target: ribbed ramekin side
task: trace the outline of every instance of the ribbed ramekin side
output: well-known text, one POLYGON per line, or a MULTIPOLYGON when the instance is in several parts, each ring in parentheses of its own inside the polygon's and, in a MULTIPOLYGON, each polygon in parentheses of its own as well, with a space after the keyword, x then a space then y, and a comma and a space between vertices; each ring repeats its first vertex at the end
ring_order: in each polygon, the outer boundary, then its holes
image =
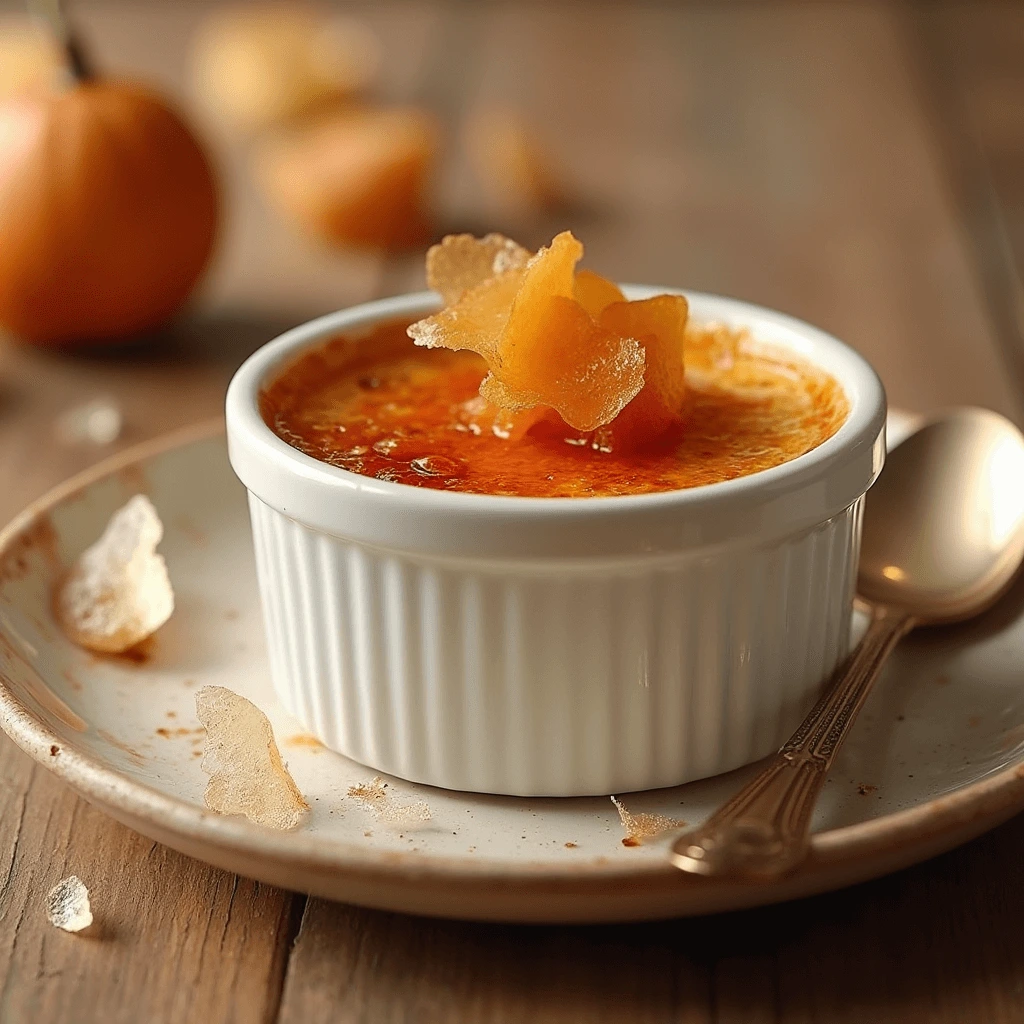
POLYGON ((617 792, 671 785, 726 771, 771 752, 796 725, 827 675, 845 652, 862 502, 810 530, 771 544, 732 545, 664 560, 579 561, 561 566, 427 559, 374 549, 309 529, 252 497, 250 503, 273 679, 283 704, 327 745, 380 771, 443 787, 524 795, 570 795, 617 792))

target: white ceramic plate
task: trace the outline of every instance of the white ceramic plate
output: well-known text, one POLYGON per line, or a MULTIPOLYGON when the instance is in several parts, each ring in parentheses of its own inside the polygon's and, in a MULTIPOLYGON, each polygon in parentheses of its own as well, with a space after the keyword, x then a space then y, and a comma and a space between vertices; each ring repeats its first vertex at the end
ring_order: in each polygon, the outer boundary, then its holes
MULTIPOLYGON (((459 794, 388 780, 393 804, 427 801, 431 820, 410 826, 383 821, 348 788, 372 780, 374 772, 314 745, 275 703, 268 678, 243 490, 229 470, 221 429, 206 428, 123 453, 40 500, 0 534, 0 721, 17 744, 92 801, 131 827, 192 856, 271 883, 368 906, 444 916, 517 921, 609 921, 675 916, 767 903, 836 888, 911 864, 971 838, 1024 808, 1024 585, 975 625, 915 634, 901 647, 840 757, 817 811, 812 857, 793 876, 772 885, 723 884, 683 875, 665 862, 666 835, 641 846, 625 847, 617 810, 607 798, 526 800, 459 794), (90 655, 67 642, 53 625, 49 596, 57 572, 98 535, 112 511, 139 490, 150 494, 166 526, 164 551, 177 593, 177 609, 144 663, 90 655), (313 809, 296 833, 277 833, 206 811, 193 692, 211 682, 245 694, 268 712, 292 772, 313 809)), ((675 789, 625 796, 628 809, 698 822, 749 776, 748 770, 675 789)))

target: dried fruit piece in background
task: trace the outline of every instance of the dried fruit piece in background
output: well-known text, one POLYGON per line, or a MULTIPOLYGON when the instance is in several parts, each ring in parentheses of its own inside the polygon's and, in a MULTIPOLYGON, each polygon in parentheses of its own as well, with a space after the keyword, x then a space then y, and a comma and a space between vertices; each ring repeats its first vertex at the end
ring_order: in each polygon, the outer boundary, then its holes
POLYGON ((380 65, 380 46, 374 33, 359 19, 325 13, 303 4, 256 4, 217 12, 206 19, 195 37, 192 74, 194 91, 207 108, 240 131, 251 132, 285 121, 355 94, 371 84, 380 65))
POLYGON ((67 445, 90 444, 101 446, 112 444, 120 436, 123 425, 123 416, 119 406, 112 398, 97 398, 82 404, 72 407, 59 416, 55 423, 55 433, 59 440, 67 445))
POLYGON ((467 158, 487 195, 499 212, 510 215, 526 215, 539 211, 556 209, 566 204, 566 190, 562 177, 549 153, 531 124, 521 113, 507 108, 494 107, 478 109, 464 124, 463 142, 467 158))
POLYGON ((77 876, 72 875, 60 882, 49 891, 46 902, 47 917, 53 926, 72 933, 81 931, 89 927, 93 922, 88 890, 77 876))
POLYGON ((282 761, 269 720, 261 710, 245 698, 223 686, 205 686, 196 693, 196 713, 208 732, 201 767, 211 776, 204 795, 206 807, 223 814, 243 815, 254 823, 277 829, 287 830, 296 827, 308 811, 309 807, 282 761))
POLYGON ((53 87, 63 67, 59 49, 49 33, 27 16, 8 15, 0 18, 0 101, 29 92, 46 91, 53 87))
POLYGON ((54 603, 59 622, 70 639, 81 646, 101 653, 123 653, 150 636, 169 619, 174 607, 174 597, 164 558, 155 551, 163 535, 163 526, 150 500, 143 495, 136 495, 112 516, 101 538, 84 552, 58 586, 54 603))
POLYGON ((390 249, 406 247, 422 242, 428 233, 427 191, 439 144, 439 131, 434 117, 415 108, 349 110, 268 141, 256 155, 257 175, 271 203, 314 236, 335 243, 390 249))
POLYGON ((183 304, 203 272, 212 251, 217 223, 217 198, 210 167, 198 144, 179 116, 159 96, 137 85, 92 80, 80 82, 61 92, 10 100, 0 108, 0 327, 23 339, 45 345, 61 345, 121 338, 149 330, 165 321, 183 304))

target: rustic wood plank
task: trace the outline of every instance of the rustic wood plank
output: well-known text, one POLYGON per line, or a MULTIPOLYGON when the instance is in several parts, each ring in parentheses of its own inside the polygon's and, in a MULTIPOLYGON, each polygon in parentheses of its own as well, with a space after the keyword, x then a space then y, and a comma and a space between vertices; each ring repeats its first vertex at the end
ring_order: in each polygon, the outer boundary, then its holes
POLYGON ((6 741, 0 744, 0 961, 0 1020, 165 1022, 273 1020, 286 956, 295 924, 291 917, 295 896, 205 866, 135 834, 86 804, 6 741), (91 932, 77 936, 58 931, 46 921, 45 893, 62 878, 77 873, 90 889, 95 921, 91 932))
POLYGON ((1009 3, 943 3, 933 8, 911 8, 907 15, 908 31, 921 68, 933 128, 949 169, 951 184, 988 303, 990 317, 1006 363, 1019 388, 1024 388, 1024 129, 1020 112, 1024 107, 1024 8, 1009 3))
POLYGON ((1015 938, 1024 908, 1024 890, 1014 883, 1024 834, 1024 818, 1019 818, 966 847, 901 874, 837 893, 774 908, 652 925, 578 928, 502 927, 421 920, 310 901, 289 967, 279 1024, 301 1024, 414 1021, 420 1024, 589 1022, 615 1024, 622 1021, 735 1024, 950 1024, 969 1021, 1015 1024, 1021 1020, 1019 994, 1024 988, 1024 952, 1015 938))
MULTIPOLYGON (((468 12, 458 34, 474 56, 448 116, 456 127, 473 104, 510 104, 530 112, 578 186, 580 210, 571 222, 587 243, 592 265, 630 279, 680 284, 751 298, 818 323, 861 348, 878 367, 895 402, 917 409, 974 401, 1020 417, 1020 395, 1007 373, 944 167, 908 55, 903 14, 880 5, 751 5, 581 9, 521 5, 468 12)), ((1017 821, 966 849, 894 878, 791 906, 696 921, 628 928, 526 929, 421 921, 309 900, 286 975, 281 1024, 327 1021, 620 1021, 932 1022, 1013 1019, 1012 1001, 1024 964, 1007 941, 1021 908, 994 895, 1013 877, 1022 825, 1017 821)), ((467 169, 455 167, 446 196, 455 219, 480 217, 467 169)), ((495 225, 535 246, 565 225, 565 216, 540 217, 495 225)))

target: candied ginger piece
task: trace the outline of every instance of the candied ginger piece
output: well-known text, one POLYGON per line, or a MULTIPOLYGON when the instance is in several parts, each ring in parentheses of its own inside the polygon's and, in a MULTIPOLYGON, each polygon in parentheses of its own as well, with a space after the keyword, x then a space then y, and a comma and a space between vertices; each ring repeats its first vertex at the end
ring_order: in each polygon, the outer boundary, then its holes
POLYGON ((208 808, 226 815, 243 815, 254 823, 286 831, 296 827, 309 810, 309 806, 296 785, 281 758, 269 720, 261 710, 245 698, 223 686, 205 686, 196 693, 196 713, 208 733, 201 768, 211 776, 203 797, 208 808))
POLYGON ((472 288, 454 305, 448 306, 439 313, 412 324, 408 329, 408 334, 419 346, 474 350, 490 364, 499 358, 499 348, 503 333, 508 323, 512 303, 521 285, 524 270, 509 271, 472 288))
POLYGON ((450 235, 428 250, 426 258, 426 276, 428 286, 440 294, 446 305, 452 305, 459 301, 465 293, 491 279, 510 271, 523 269, 533 254, 512 240, 498 233, 491 233, 480 239, 468 234, 450 235))
POLYGON ((142 494, 135 496, 112 516, 102 536, 83 553, 59 585, 55 597, 55 610, 61 626, 72 641, 91 650, 106 653, 121 653, 133 647, 151 635, 168 620, 174 609, 174 597, 164 558, 155 551, 163 536, 163 526, 150 500, 142 494))
POLYGON ((571 426, 586 432, 610 422, 641 389, 644 377, 644 347, 634 338, 622 336, 597 322, 576 299, 576 265, 584 250, 570 232, 563 232, 521 267, 506 271, 472 288, 442 312, 410 326, 408 333, 419 345, 474 350, 486 360, 490 372, 479 389, 484 399, 514 412, 540 405, 552 407, 571 426))
POLYGON ((645 372, 643 388, 607 429, 611 432, 614 449, 626 450, 661 434, 681 418, 686 395, 684 360, 685 333, 688 316, 688 304, 685 297, 665 294, 643 300, 615 302, 606 306, 600 314, 600 324, 614 332, 637 338, 645 350, 645 372))
POLYGON ((76 875, 64 879, 51 889, 47 895, 46 906, 47 917, 53 926, 68 932, 79 932, 89 927, 93 922, 88 889, 76 875))
POLYGON ((615 302, 626 302, 625 296, 613 282, 587 269, 576 272, 574 284, 574 299, 596 320, 607 306, 615 302))

